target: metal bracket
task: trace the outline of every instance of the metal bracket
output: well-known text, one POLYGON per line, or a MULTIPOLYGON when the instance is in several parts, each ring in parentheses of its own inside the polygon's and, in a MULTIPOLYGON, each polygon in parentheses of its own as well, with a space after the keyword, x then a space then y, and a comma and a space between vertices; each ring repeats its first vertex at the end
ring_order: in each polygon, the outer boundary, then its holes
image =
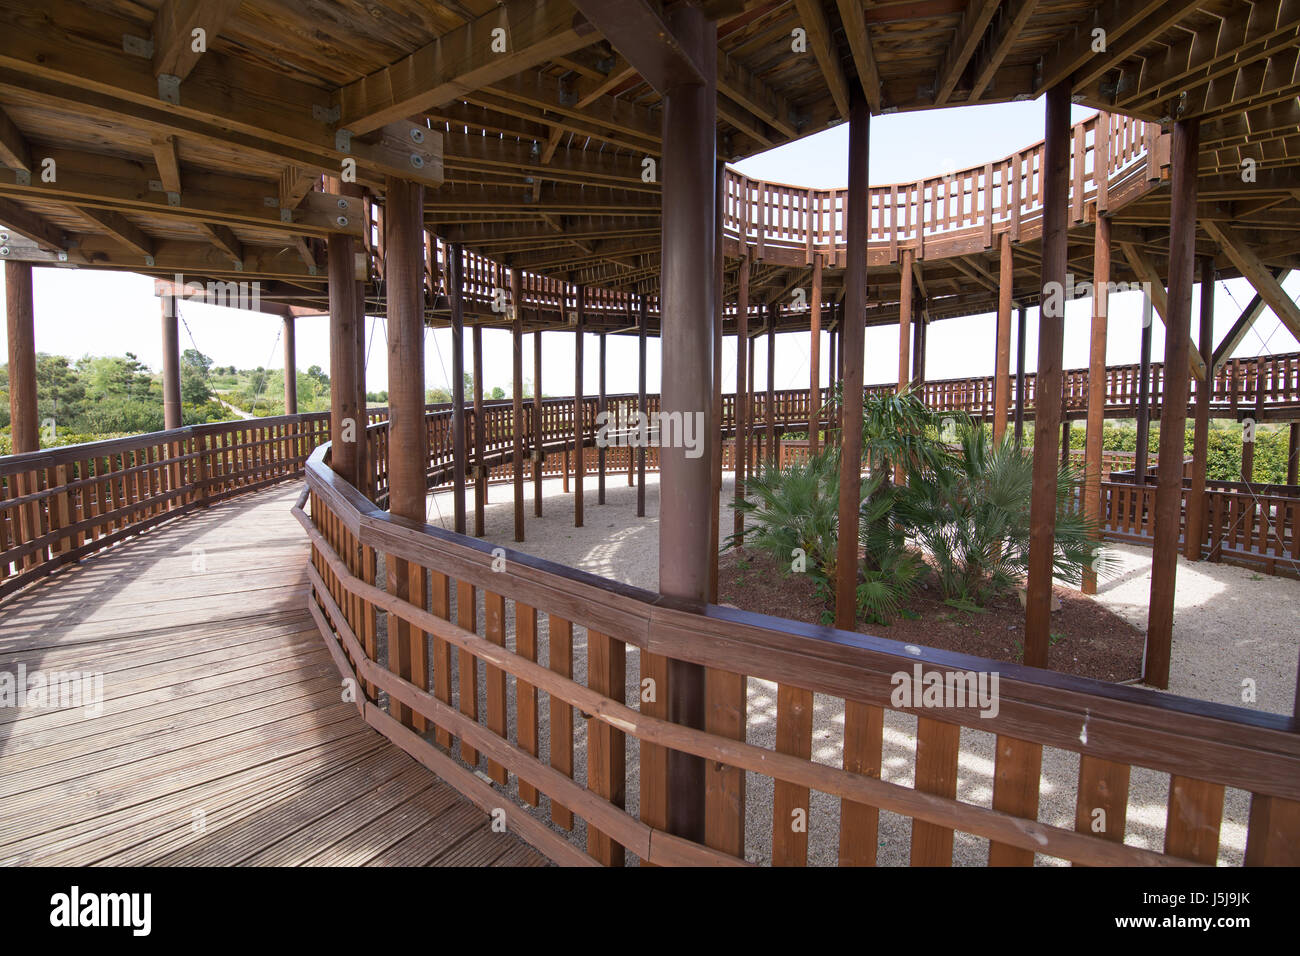
POLYGON ((159 100, 175 105, 180 105, 180 88, 181 80, 178 76, 163 73, 157 76, 159 100))
POLYGON ((31 186, 31 176, 29 171, 24 169, 15 169, 15 181, 17 185, 24 186, 31 186))
POLYGON ((351 152, 352 131, 344 129, 340 129, 335 131, 335 148, 340 151, 346 153, 351 152))
POLYGON ((233 263, 235 271, 239 272, 243 272, 243 265, 242 260, 237 260, 233 263))
POLYGON ((57 251, 57 257, 58 261, 63 262, 67 262, 69 257, 67 251, 57 251))
POLYGON ((319 105, 313 105, 311 112, 313 119, 323 123, 334 124, 338 122, 340 118, 340 108, 336 106, 329 108, 319 105))
POLYGON ((292 223, 292 209, 285 207, 280 207, 279 214, 280 221, 284 223, 292 223))
POLYGON ((147 185, 150 191, 157 192, 164 192, 165 190, 161 180, 149 180, 147 185))
POLYGON ((124 52, 147 59, 152 59, 154 52, 154 45, 151 39, 125 34, 122 38, 124 52))
POLYGON ((155 267, 156 263, 155 261, 155 257, 151 255, 145 255, 145 262, 146 266, 151 267, 155 267))
POLYGON ((167 201, 169 206, 178 207, 181 205, 181 198, 180 193, 172 191, 167 191, 167 201))
POLYGON ((309 275, 313 277, 317 275, 317 267, 313 265, 309 265, 308 268, 309 275))

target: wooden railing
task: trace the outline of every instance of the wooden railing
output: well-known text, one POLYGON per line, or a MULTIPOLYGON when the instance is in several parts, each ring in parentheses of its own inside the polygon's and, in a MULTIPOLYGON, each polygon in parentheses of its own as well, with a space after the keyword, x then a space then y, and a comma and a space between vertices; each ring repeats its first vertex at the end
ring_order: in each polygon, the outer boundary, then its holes
MULTIPOLYGON (((1034 239, 1042 230, 1044 144, 1040 142, 1000 159, 907 183, 873 186, 869 192, 868 251, 885 262, 897 261, 900 248, 912 248, 920 258, 966 255, 993 247, 995 236, 1008 231, 1013 241, 1034 239)), ((817 253, 836 266, 845 265, 847 189, 820 189, 752 179, 727 168, 724 185, 723 230, 729 241, 751 245, 758 260, 811 263, 817 253)), ((1168 157, 1168 139, 1157 125, 1120 114, 1098 114, 1072 126, 1068 205, 1072 224, 1085 221, 1087 204, 1102 212, 1124 205, 1159 185, 1168 157)), ((463 300, 470 311, 491 313, 509 289, 505 268, 485 255, 465 248, 462 252, 463 300)), ((521 272, 519 308, 568 314, 577 309, 577 285, 553 277, 521 272)), ((625 291, 588 287, 585 308, 592 318, 632 319, 630 294, 625 291)), ((445 275, 446 245, 438 239, 433 252, 445 275)), ((658 297, 650 296, 648 309, 657 315, 658 297)))
POLYGON ((65 565, 179 515, 302 473, 308 454, 329 438, 329 417, 326 412, 202 425, 0 458, 0 597, 5 595, 65 565))
POLYGON ((1227 786, 1252 793, 1244 856, 1246 864, 1300 863, 1300 727, 1293 719, 1109 684, 708 605, 693 607, 479 540, 389 516, 331 471, 320 448, 307 464, 306 488, 295 511, 311 542, 309 608, 343 677, 361 689, 355 701, 361 717, 495 818, 559 863, 728 864, 758 855, 746 842, 746 817, 770 824, 771 844, 761 857, 781 866, 807 863, 809 831, 829 826, 842 865, 876 863, 881 810, 910 818, 912 864, 951 865, 955 831, 989 839, 989 863, 1032 865, 1036 855, 1092 865, 1214 864, 1227 786), (1138 766, 1171 774, 1162 853, 1124 843, 1129 777, 1138 766), (706 830, 702 842, 667 833, 666 797, 671 750, 703 760, 706 830), (998 678, 996 713, 951 699, 948 706, 906 706, 891 696, 904 677, 956 674, 998 678), (1044 747, 1080 755, 1074 822, 1055 825, 1037 822, 1044 747), (992 776, 992 809, 956 798, 962 729, 996 734, 997 770, 992 776), (674 661, 705 669, 705 726, 687 727, 667 720, 667 681, 674 661), (890 710, 917 718, 910 772, 882 768, 882 727, 890 710), (776 683, 774 745, 747 743, 773 715, 747 708, 748 678, 776 683), (814 695, 818 709, 844 715, 834 740, 813 739, 814 695), (813 790, 837 801, 839 811, 814 820, 813 790), (1107 821, 1101 833, 1093 832, 1099 809, 1107 821), (634 792, 639 813, 626 812, 634 792), (772 785, 751 787, 746 775, 772 785))

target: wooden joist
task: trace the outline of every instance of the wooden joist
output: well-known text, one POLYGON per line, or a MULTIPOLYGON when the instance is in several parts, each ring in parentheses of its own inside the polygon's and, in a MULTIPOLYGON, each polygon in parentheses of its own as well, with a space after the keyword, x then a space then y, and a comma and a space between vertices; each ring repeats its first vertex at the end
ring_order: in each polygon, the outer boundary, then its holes
MULTIPOLYGON (((1147 287, 1155 313, 1165 322, 1168 305, 1166 289, 1154 267, 1142 249, 1132 243, 1120 242, 1120 247, 1134 272, 1147 287)), ((1207 381, 1206 367, 1194 343, 1189 352, 1189 367, 1192 375, 1197 381, 1207 381)))
POLYGON ((1283 289, 1273 274, 1241 238, 1234 228, 1223 222, 1202 222, 1202 227, 1220 246, 1231 262, 1249 281, 1259 295, 1293 336, 1300 341, 1300 308, 1283 289))
POLYGON ((849 87, 826 13, 819 0, 795 0, 795 5, 801 24, 807 35, 807 39, 840 116, 847 120, 849 109, 849 87))

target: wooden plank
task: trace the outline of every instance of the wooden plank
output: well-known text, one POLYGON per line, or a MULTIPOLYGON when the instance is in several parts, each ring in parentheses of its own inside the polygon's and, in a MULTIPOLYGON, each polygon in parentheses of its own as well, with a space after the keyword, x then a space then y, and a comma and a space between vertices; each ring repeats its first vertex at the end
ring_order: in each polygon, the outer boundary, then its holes
MULTIPOLYGON (((742 769, 715 761, 707 761, 705 770, 705 844, 742 859, 745 855, 745 776, 742 769)), ((743 741, 746 735, 747 719, 747 681, 745 676, 709 667, 705 674, 705 729, 711 733, 743 741)))
POLYGON ((1245 859, 1245 866, 1300 866, 1300 802, 1257 793, 1252 795, 1245 859))
MULTIPOLYGON (((621 809, 626 803, 626 742, 624 732, 602 721, 589 721, 587 729, 587 765, 589 790, 621 809)), ((588 686, 598 693, 623 703, 625 699, 626 671, 626 648, 622 641, 589 629, 587 636, 588 668, 588 686)), ((624 848, 589 822, 587 829, 587 853, 606 866, 622 866, 624 862, 624 848)))
MULTIPOLYGON (((996 740, 993 796, 992 805, 994 809, 1033 820, 1037 820, 1042 756, 1042 745, 999 734, 996 740)), ((1034 852, 998 843, 990 842, 988 862, 990 866, 1033 866, 1034 852)))
MULTIPOLYGON (((504 739, 507 735, 506 671, 489 662, 485 667, 487 718, 488 728, 504 739)), ((487 590, 484 594, 487 640, 502 647, 505 647, 505 602, 503 596, 487 590)), ((495 782, 504 786, 507 782, 507 771, 503 765, 488 759, 487 774, 495 782)))
MULTIPOLYGON (((516 690, 516 717, 518 746, 527 753, 537 757, 539 751, 538 695, 536 687, 518 677, 515 682, 516 690)), ((531 661, 537 661, 537 613, 534 607, 516 602, 515 607, 516 652, 531 661)), ((520 800, 532 806, 539 806, 539 793, 535 785, 520 779, 518 787, 520 800)))
MULTIPOLYGON (((574 762, 573 734, 574 730, 573 707, 566 702, 551 695, 549 705, 550 735, 550 766, 571 778, 573 774, 574 762)), ((548 641, 549 669, 566 678, 573 678, 573 635, 571 622, 553 615, 548 615, 548 641)), ((551 822, 566 829, 573 829, 573 812, 551 797, 551 822)))
MULTIPOLYGON (((917 717, 916 790, 955 799, 957 782, 957 768, 960 740, 960 726, 921 716, 917 717)), ((913 819, 911 845, 911 865, 916 866, 952 866, 953 829, 913 819)))
POLYGON ((1166 853, 1211 865, 1217 863, 1220 827, 1223 815, 1225 789, 1223 785, 1205 782, 1177 775, 1171 775, 1164 848, 1166 853))
MULTIPOLYGON (((808 831, 810 813, 809 788, 774 778, 772 831, 773 835, 772 862, 774 866, 805 866, 807 861, 808 831)), ((777 716, 776 751, 807 759, 811 758, 813 702, 812 692, 792 685, 777 684, 777 716)))
MULTIPOLYGON (((478 659, 464 650, 458 650, 457 656, 460 712, 473 720, 478 721, 478 659)), ((457 609, 457 624, 470 632, 477 632, 477 589, 470 583, 458 579, 456 583, 457 609)), ((479 757, 477 750, 462 739, 461 744, 461 759, 472 766, 477 765, 479 757)))
MULTIPOLYGON (((881 777, 884 708, 849 699, 845 699, 843 765, 845 770, 876 779, 881 777)), ((845 800, 841 802, 840 823, 839 862, 841 866, 875 866, 877 858, 879 810, 875 806, 845 800)))
POLYGON ((1094 834, 1101 839, 1123 844, 1125 835, 1130 773, 1130 767, 1084 754, 1080 759, 1077 795, 1075 828, 1078 832, 1094 834))

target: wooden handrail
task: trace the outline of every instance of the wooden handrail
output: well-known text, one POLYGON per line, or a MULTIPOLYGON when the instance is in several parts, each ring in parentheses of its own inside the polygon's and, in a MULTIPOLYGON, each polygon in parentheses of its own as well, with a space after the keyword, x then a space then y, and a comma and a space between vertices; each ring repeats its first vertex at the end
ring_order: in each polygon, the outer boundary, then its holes
MULTIPOLYGON (((319 448, 306 465, 310 510, 296 509, 312 544, 313 609, 343 673, 404 704, 438 731, 444 747, 458 737, 501 769, 494 790, 512 773, 521 781, 520 793, 547 793, 605 836, 651 862, 708 863, 720 851, 690 846, 629 816, 603 795, 615 781, 602 778, 583 788, 523 743, 513 743, 474 714, 453 708, 449 690, 429 692, 430 674, 385 672, 356 630, 356 623, 377 612, 409 622, 416 632, 462 654, 462 669, 472 660, 513 678, 520 707, 535 707, 538 690, 579 709, 620 747, 628 735, 642 740, 642 752, 664 747, 702 756, 712 765, 765 774, 783 785, 820 790, 855 805, 893 810, 942 830, 964 830, 1027 853, 1040 852, 1090 864, 1207 862, 1181 843, 1174 818, 1188 808, 1172 806, 1169 853, 1157 854, 956 800, 750 745, 717 732, 687 730, 543 666, 516 635, 515 648, 451 620, 451 608, 437 596, 454 591, 467 601, 480 589, 492 600, 534 610, 516 622, 544 614, 586 629, 590 638, 640 649, 643 675, 652 660, 668 657, 703 665, 715 672, 753 676, 870 707, 904 710, 919 716, 1086 754, 1089 758, 1162 770, 1186 778, 1189 786, 1232 786, 1250 790, 1285 817, 1287 830, 1300 825, 1300 736, 1292 719, 969 657, 724 608, 676 606, 657 595, 485 542, 388 515, 327 468, 319 448), (997 671, 1001 676, 999 714, 988 719, 963 708, 895 708, 890 697, 894 674, 916 665, 926 670, 997 671), (433 607, 408 603, 361 577, 351 557, 361 551, 421 569, 434 578, 433 607)), ((361 708, 375 727, 432 762, 441 749, 401 729, 401 723, 370 698, 361 708)), ((1247 857, 1257 863, 1286 853, 1273 832, 1250 833, 1247 857)), ((550 830, 543 851, 563 856, 550 830)), ((608 862, 605 843, 591 844, 587 848, 608 862)), ((640 780, 659 771, 643 764, 640 780)), ((599 762, 597 778, 610 767, 599 762)))

